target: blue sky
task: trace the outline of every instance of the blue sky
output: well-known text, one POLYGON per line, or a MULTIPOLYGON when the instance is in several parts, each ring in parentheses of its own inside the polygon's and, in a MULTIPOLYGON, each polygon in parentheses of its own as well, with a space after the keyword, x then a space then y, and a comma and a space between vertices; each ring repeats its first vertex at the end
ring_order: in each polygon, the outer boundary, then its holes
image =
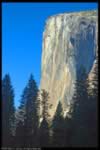
POLYGON ((19 104, 20 96, 23 90, 23 89, 26 85, 28 80, 31 73, 33 73, 35 79, 39 87, 41 72, 41 64, 42 44, 42 36, 45 25, 45 22, 48 17, 55 14, 59 13, 77 11, 90 10, 97 9, 98 5, 97 3, 2 3, 2 76, 3 78, 6 73, 9 73, 11 77, 13 88, 14 86, 15 94, 15 105, 18 106, 19 104))

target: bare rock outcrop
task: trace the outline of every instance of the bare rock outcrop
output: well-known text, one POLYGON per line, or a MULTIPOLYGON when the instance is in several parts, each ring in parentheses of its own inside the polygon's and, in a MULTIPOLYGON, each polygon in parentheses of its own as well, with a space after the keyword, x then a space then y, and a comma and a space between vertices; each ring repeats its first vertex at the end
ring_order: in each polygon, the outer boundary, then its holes
POLYGON ((81 78, 83 69, 85 69, 88 75, 90 73, 94 63, 96 57, 97 47, 97 39, 98 29, 97 24, 98 26, 98 12, 96 11, 83 11, 85 12, 69 13, 65 13, 52 16, 47 19, 44 33, 43 34, 43 40, 42 59, 41 78, 40 89, 44 89, 49 92, 50 98, 50 103, 54 105, 50 111, 51 116, 53 115, 56 109, 58 102, 61 101, 63 105, 64 110, 68 111, 72 98, 74 91, 74 83, 77 78, 81 78))

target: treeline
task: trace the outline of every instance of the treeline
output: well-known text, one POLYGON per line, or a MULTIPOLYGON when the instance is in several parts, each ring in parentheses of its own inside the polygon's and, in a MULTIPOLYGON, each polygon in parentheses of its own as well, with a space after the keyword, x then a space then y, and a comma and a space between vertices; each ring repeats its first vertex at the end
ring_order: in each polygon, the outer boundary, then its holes
MULTIPOLYGON (((20 105, 16 111, 14 104, 14 90, 12 86, 10 77, 8 74, 3 78, 2 83, 2 147, 15 147, 15 148, 19 147, 23 148, 42 147, 97 147, 97 109, 98 87, 98 69, 96 64, 94 71, 94 78, 91 82, 92 86, 91 90, 89 87, 89 83, 87 78, 82 79, 76 81, 75 86, 75 93, 72 102, 70 111, 65 118, 61 102, 59 101, 55 114, 52 120, 53 121, 49 121, 50 114, 47 112, 53 107, 49 103, 49 94, 47 91, 43 90, 40 92, 32 75, 31 75, 27 84, 22 93, 20 101, 20 105)), ((86 76, 85 70, 82 76, 86 76)))

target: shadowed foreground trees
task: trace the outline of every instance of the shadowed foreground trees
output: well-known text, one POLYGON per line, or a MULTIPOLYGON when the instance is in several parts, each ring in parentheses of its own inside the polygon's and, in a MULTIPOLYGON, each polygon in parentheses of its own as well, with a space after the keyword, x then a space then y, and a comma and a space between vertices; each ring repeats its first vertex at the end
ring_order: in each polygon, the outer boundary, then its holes
MULTIPOLYGON (((72 122, 72 127, 73 135, 72 133, 71 143, 72 147, 96 147, 97 145, 97 93, 98 89, 97 88, 97 84, 96 84, 94 86, 91 96, 88 92, 89 87, 89 83, 87 79, 82 79, 84 80, 77 80, 76 83, 76 91, 73 98, 74 105, 73 105, 72 122), (94 90, 96 93, 93 93, 94 90), (95 88, 97 90, 95 91, 95 88)), ((97 83, 97 77, 95 76, 96 77, 92 80, 96 80, 96 82, 97 83)), ((98 72, 96 73, 95 71, 96 75, 98 72)))
MULTIPOLYGON (((84 78, 84 79, 77 80, 75 84, 75 93, 72 100, 71 110, 68 115, 64 118, 63 115, 63 111, 61 102, 59 102, 53 119, 50 123, 49 120, 49 115, 48 110, 53 106, 49 104, 49 94, 46 90, 42 90, 40 96, 41 94, 41 98, 38 97, 38 95, 39 91, 35 81, 32 75, 31 75, 27 84, 23 91, 22 95, 21 96, 20 105, 16 112, 16 119, 15 119, 14 96, 14 91, 12 87, 9 75, 5 76, 2 82, 2 138, 2 147, 19 147, 23 148, 42 147, 96 147, 97 145, 97 109, 98 87, 98 71, 97 64, 94 70, 94 78, 91 82, 93 86, 93 87, 90 93, 88 92, 89 86, 88 80, 84 78), (41 116, 42 120, 40 123, 40 112, 41 112, 41 116), (15 130, 15 124, 16 126, 16 133, 15 130), (40 106, 42 108, 41 111, 40 110, 40 106)), ((83 72, 83 76, 85 76, 85 72, 83 72)))
POLYGON ((21 94, 20 106, 18 108, 16 116, 16 140, 15 138, 16 143, 15 141, 16 147, 24 147, 25 145, 26 132, 25 131, 25 116, 26 112, 25 109, 27 98, 28 89, 27 86, 26 86, 23 91, 22 96, 21 94))
POLYGON ((36 138, 35 140, 36 136, 36 134, 38 126, 38 120, 37 115, 36 102, 38 90, 38 88, 34 79, 33 80, 33 76, 31 75, 27 86, 28 90, 27 95, 27 99, 25 109, 26 113, 25 114, 25 128, 26 140, 25 142, 27 147, 32 147, 33 145, 34 143, 35 145, 36 140, 35 142, 36 138))
POLYGON ((47 92, 44 90, 42 90, 41 97, 42 95, 40 102, 41 100, 42 112, 42 119, 43 119, 40 125, 39 132, 39 143, 40 147, 46 147, 50 146, 50 133, 48 119, 50 116, 48 111, 51 107, 51 106, 48 101, 49 100, 49 96, 48 92, 47 92))
POLYGON ((19 108, 19 115, 21 118, 22 119, 18 118, 19 119, 20 119, 18 124, 17 125, 16 131, 17 139, 16 141, 20 141, 18 142, 17 147, 18 145, 19 143, 19 148, 20 146, 25 147, 33 147, 33 145, 35 145, 37 141, 37 137, 38 123, 39 125, 38 121, 39 119, 37 115, 37 111, 36 102, 37 98, 38 88, 34 79, 33 80, 33 75, 31 75, 27 85, 24 90, 22 96, 21 100, 21 104, 19 108), (22 140, 19 139, 22 138, 22 140))
POLYGON ((64 146, 64 136, 65 134, 64 133, 65 129, 64 124, 63 111, 61 102, 59 102, 57 108, 55 115, 52 122, 52 128, 53 132, 52 141, 52 145, 57 146, 55 147, 60 147, 64 146))
POLYGON ((15 144, 13 143, 15 129, 14 127, 15 123, 15 114, 14 99, 14 91, 12 86, 11 81, 9 74, 6 74, 4 78, 3 77, 2 86, 2 145, 7 147, 8 146, 15 144))

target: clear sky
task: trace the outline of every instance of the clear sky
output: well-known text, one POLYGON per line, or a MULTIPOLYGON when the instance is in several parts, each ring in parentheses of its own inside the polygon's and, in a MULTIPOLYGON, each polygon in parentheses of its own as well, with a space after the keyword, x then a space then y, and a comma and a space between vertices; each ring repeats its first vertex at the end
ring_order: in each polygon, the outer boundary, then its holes
POLYGON ((30 75, 32 73, 39 87, 41 72, 41 64, 42 44, 42 36, 45 25, 45 22, 48 17, 55 14, 59 13, 77 11, 90 10, 97 9, 98 5, 97 3, 2 3, 2 76, 3 78, 6 73, 9 73, 11 77, 13 88, 14 86, 15 94, 15 105, 18 106, 19 104, 20 96, 23 90, 23 89, 26 85, 30 75))

